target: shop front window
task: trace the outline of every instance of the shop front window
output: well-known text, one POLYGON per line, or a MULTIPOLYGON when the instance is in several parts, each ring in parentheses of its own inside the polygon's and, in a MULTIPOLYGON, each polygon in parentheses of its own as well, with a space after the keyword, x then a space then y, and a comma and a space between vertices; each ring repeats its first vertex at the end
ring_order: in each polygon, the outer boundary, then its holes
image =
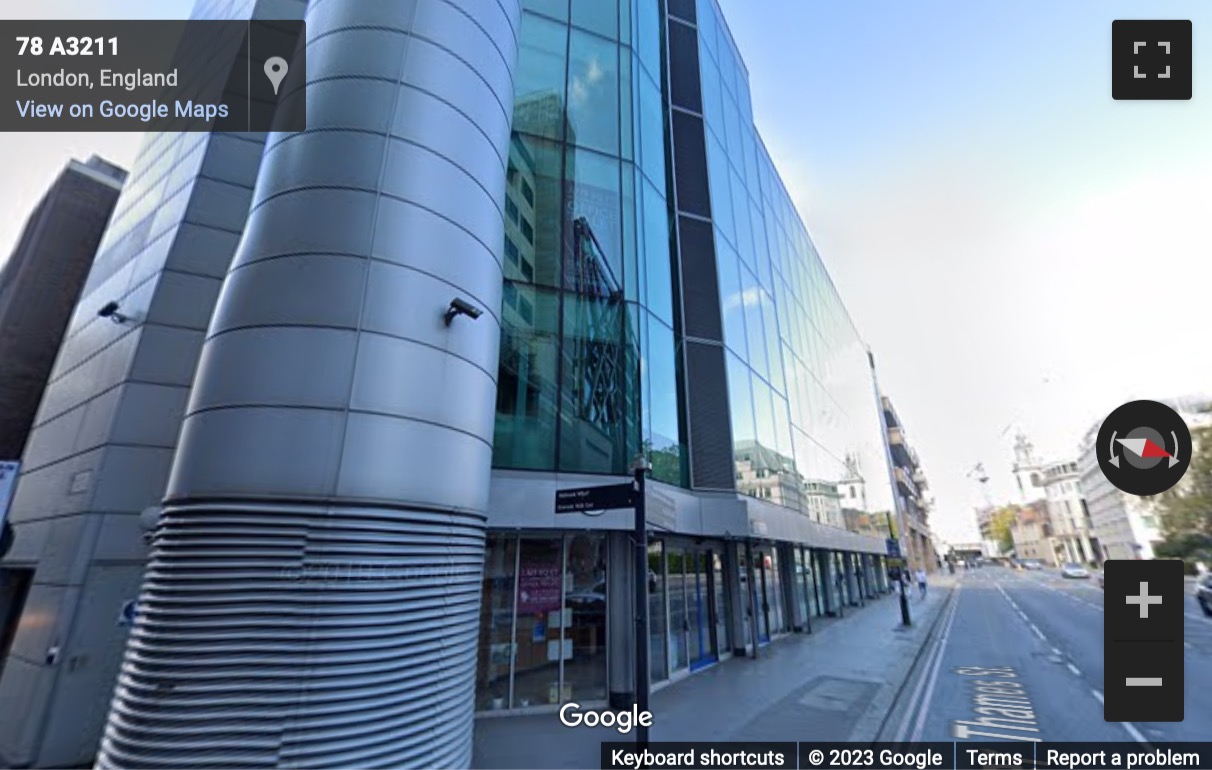
POLYGON ((606 698, 606 644, 606 540, 602 534, 567 535, 567 560, 564 578, 564 636, 562 640, 563 684, 559 702, 597 700, 606 698))
POLYGON ((798 609, 798 621, 806 627, 809 616, 810 618, 808 585, 804 561, 804 553, 802 548, 794 547, 794 562, 795 582, 794 591, 796 598, 796 605, 798 609))
POLYGON ((724 582, 724 571, 723 560, 718 550, 712 550, 711 555, 713 566, 713 582, 717 651, 722 654, 731 649, 730 619, 726 588, 724 582))
POLYGON ((481 709, 503 709, 508 707, 510 691, 510 668, 513 655, 514 593, 517 543, 514 537, 490 536, 487 542, 481 610, 480 637, 478 654, 479 660, 476 689, 476 708, 481 709))
POLYGON ((514 687, 514 708, 520 708, 560 702, 559 679, 561 658, 565 651, 562 645, 562 551, 560 538, 522 538, 520 548, 516 601, 517 612, 514 687))
POLYGON ((686 601, 685 582, 686 552, 679 549, 670 549, 667 558, 669 619, 670 629, 668 649, 671 670, 675 672, 688 668, 686 601))
POLYGON ((653 681, 662 681, 669 678, 666 639, 667 630, 666 605, 666 596, 667 590, 663 559, 663 542, 657 541, 649 544, 648 560, 649 568, 648 578, 649 582, 649 636, 651 677, 653 681))

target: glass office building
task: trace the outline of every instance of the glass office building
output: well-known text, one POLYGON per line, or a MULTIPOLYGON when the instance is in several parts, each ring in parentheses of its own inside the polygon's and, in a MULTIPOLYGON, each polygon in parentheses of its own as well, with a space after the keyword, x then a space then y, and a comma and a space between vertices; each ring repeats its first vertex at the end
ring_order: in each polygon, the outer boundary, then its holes
POLYGON ((651 462, 650 641, 653 680, 663 682, 760 646, 781 634, 809 630, 814 616, 837 613, 886 587, 880 558, 892 503, 882 425, 870 359, 756 130, 744 65, 714 0, 524 0, 506 191, 502 331, 476 706, 482 712, 611 699, 629 692, 624 652, 631 644, 628 512, 556 516, 551 513, 554 489, 613 482, 641 452, 651 462))

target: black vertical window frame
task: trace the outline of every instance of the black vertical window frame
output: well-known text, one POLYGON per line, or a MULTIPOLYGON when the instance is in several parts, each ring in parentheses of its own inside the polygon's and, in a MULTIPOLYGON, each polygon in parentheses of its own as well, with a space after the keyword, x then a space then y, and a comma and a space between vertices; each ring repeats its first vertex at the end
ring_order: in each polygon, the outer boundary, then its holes
POLYGON ((707 218, 711 217, 711 210, 704 126, 702 118, 675 109, 671 111, 671 121, 674 150, 673 158, 675 166, 674 185, 677 195, 677 211, 707 218))
POLYGON ((672 105, 697 113, 702 114, 702 103, 697 35, 695 28, 671 20, 668 26, 670 57, 669 67, 672 105))
POLYGON ((687 336, 722 343, 722 322, 712 224, 708 221, 680 215, 678 223, 685 304, 685 332, 687 336))
POLYGON ((695 23, 697 19, 696 12, 696 0, 668 0, 668 11, 670 16, 692 23, 695 23))

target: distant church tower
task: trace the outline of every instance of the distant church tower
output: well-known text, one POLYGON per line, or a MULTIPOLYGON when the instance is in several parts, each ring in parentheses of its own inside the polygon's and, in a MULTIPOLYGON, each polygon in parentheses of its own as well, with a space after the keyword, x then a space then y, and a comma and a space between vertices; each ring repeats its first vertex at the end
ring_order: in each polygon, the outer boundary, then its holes
POLYGON ((1024 433, 1020 432, 1016 434, 1014 449, 1015 459, 1013 470, 1018 489, 1020 504, 1025 504, 1037 499, 1042 490, 1042 475, 1040 469, 1040 464, 1035 455, 1033 444, 1029 441, 1024 433))

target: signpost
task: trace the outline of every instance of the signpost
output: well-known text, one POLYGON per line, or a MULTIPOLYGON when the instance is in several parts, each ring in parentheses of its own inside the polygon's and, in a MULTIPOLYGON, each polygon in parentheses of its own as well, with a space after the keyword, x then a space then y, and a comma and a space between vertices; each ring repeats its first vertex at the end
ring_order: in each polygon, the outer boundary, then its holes
POLYGON ((555 501, 555 513, 574 513, 590 511, 600 511, 633 507, 635 503, 632 498, 633 483, 557 490, 555 501))
POLYGON ((894 538, 886 538, 886 555, 891 558, 900 558, 901 554, 898 540, 894 538))
MULTIPOLYGON (((560 514, 628 508, 634 508, 634 533, 635 559, 634 570, 635 666, 634 679, 636 712, 641 715, 648 711, 650 682, 648 615, 648 558, 647 527, 645 513, 645 486, 646 474, 650 467, 642 455, 635 463, 632 483, 557 490, 555 500, 555 513, 560 514)), ((636 720, 640 723, 635 726, 637 744, 642 747, 648 746, 649 731, 642 718, 636 720)))
POLYGON ((13 496, 20 467, 20 463, 15 461, 0 461, 0 557, 3 557, 12 546, 13 536, 12 526, 7 523, 8 510, 13 496))

